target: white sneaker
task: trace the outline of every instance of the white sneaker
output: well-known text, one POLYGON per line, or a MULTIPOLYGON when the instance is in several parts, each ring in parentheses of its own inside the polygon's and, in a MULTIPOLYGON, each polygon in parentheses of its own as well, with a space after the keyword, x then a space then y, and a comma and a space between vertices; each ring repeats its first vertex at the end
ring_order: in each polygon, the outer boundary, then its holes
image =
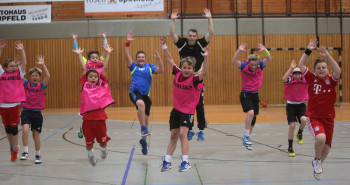
POLYGON ((314 173, 319 174, 321 174, 323 171, 321 164, 321 160, 319 159, 314 159, 312 162, 313 167, 314 169, 314 173))
POLYGON ((101 157, 102 159, 106 159, 108 155, 107 149, 103 150, 105 151, 101 150, 101 157))
POLYGON ((37 155, 35 157, 35 164, 41 164, 42 163, 41 156, 37 155))
POLYGON ((319 174, 315 173, 315 170, 314 172, 314 176, 316 180, 320 180, 321 178, 321 174, 319 174))
POLYGON ((89 163, 94 167, 95 167, 97 162, 95 156, 93 155, 94 156, 89 157, 91 156, 88 156, 89 160, 89 163))
POLYGON ((29 158, 29 154, 27 152, 23 152, 21 157, 20 160, 27 160, 29 158))

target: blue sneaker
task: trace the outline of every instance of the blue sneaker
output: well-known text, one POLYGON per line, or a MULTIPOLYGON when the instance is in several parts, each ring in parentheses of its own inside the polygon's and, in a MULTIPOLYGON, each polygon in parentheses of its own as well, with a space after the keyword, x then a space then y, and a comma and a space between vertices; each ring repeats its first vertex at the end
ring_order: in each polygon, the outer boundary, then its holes
POLYGON ((245 136, 241 139, 243 140, 243 144, 248 150, 252 150, 252 143, 249 136, 245 136))
POLYGON ((191 130, 189 130, 187 134, 188 141, 192 140, 192 139, 195 134, 195 132, 191 130))
POLYGON ((183 161, 180 166, 179 171, 180 172, 184 172, 190 169, 191 167, 189 163, 185 161, 183 161))
POLYGON ((141 126, 141 135, 144 136, 149 136, 150 134, 150 133, 147 128, 146 126, 141 126))
POLYGON ((171 166, 171 162, 168 162, 164 160, 162 165, 161 172, 167 171, 171 169, 172 165, 171 166))
POLYGON ((141 146, 143 155, 147 155, 148 152, 147 147, 147 142, 145 140, 141 139, 139 142, 140 146, 141 146))
POLYGON ((204 133, 201 129, 197 134, 198 138, 197 136, 197 141, 204 141, 204 133))
POLYGON ((80 127, 80 131, 78 133, 78 138, 82 139, 84 137, 82 127, 80 127))

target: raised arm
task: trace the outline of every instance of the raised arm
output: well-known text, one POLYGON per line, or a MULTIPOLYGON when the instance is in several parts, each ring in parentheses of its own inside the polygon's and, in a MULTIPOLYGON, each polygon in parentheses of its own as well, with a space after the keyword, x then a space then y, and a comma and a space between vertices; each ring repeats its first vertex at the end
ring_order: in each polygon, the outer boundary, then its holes
POLYGON ((179 10, 175 9, 172 11, 171 18, 170 31, 170 35, 174 43, 177 43, 179 38, 178 39, 178 35, 176 35, 175 30, 175 20, 179 17, 178 15, 178 11, 179 10))
POLYGON ((208 20, 208 32, 205 36, 206 42, 209 42, 211 38, 214 34, 214 30, 212 18, 212 13, 211 15, 210 9, 206 8, 203 10, 204 12, 203 16, 207 18, 208 20))
POLYGON ((247 48, 247 44, 246 43, 242 43, 239 47, 234 56, 232 60, 232 63, 239 68, 241 68, 241 62, 237 59, 239 58, 239 54, 244 51, 246 51, 247 48))
POLYGON ((155 50, 155 55, 153 56, 157 59, 158 63, 158 68, 156 68, 155 72, 156 74, 160 74, 164 72, 164 67, 160 56, 157 50, 155 50))
POLYGON ((26 56, 24 49, 23 43, 21 41, 17 41, 15 42, 16 48, 19 52, 20 50, 21 59, 22 57, 21 71, 24 72, 26 71, 26 67, 27 63, 26 56))
POLYGON ((271 57, 269 52, 265 47, 265 46, 260 43, 259 44, 258 43, 256 47, 257 51, 265 52, 264 53, 265 55, 265 59, 263 61, 264 68, 271 60, 271 57))
POLYGON ((74 50, 78 49, 78 41, 77 43, 78 34, 76 31, 75 33, 71 33, 73 41, 73 48, 74 50))
POLYGON ((296 66, 296 61, 294 60, 293 59, 290 67, 284 75, 282 80, 283 80, 284 83, 287 83, 288 81, 288 77, 289 75, 296 66))
POLYGON ((326 46, 320 46, 319 49, 322 53, 320 53, 323 57, 327 58, 327 59, 330 63, 334 71, 333 76, 335 79, 339 79, 341 74, 341 70, 339 66, 336 62, 328 52, 326 46))
POLYGON ((161 41, 162 47, 161 45, 165 59, 169 65, 171 69, 172 69, 175 64, 171 55, 167 48, 166 44, 167 38, 165 36, 161 36, 161 41))
POLYGON ((302 73, 304 73, 307 67, 306 68, 306 63, 309 55, 311 54, 312 50, 316 49, 317 47, 317 43, 318 43, 317 39, 311 39, 307 48, 301 58, 299 62, 299 67, 302 73))
POLYGON ((47 86, 48 83, 50 78, 50 74, 45 64, 44 60, 44 56, 40 55, 37 57, 38 61, 39 62, 35 62, 40 65, 41 65, 42 68, 44 72, 45 76, 43 80, 43 85, 46 86, 47 86))
POLYGON ((6 46, 6 41, 4 39, 0 39, 0 56, 1 58, 3 48, 6 46))
POLYGON ((134 40, 133 36, 133 32, 131 31, 130 31, 127 36, 125 46, 124 53, 128 68, 129 67, 132 65, 132 59, 129 52, 131 40, 132 41, 134 40))
POLYGON ((104 46, 104 50, 106 54, 106 56, 103 68, 102 73, 104 76, 107 76, 108 67, 110 55, 111 51, 112 53, 113 48, 111 48, 108 44, 105 48, 104 46))
MULTIPOLYGON (((99 34, 103 39, 103 46, 104 48, 108 45, 107 41, 106 32, 100 32, 99 34)), ((105 58, 106 58, 106 53, 104 49, 103 51, 102 57, 105 58)))
POLYGON ((207 74, 209 70, 209 48, 207 47, 205 47, 205 53, 201 53, 201 54, 204 58, 203 65, 203 69, 199 74, 199 80, 203 80, 204 78, 207 74))
POLYGON ((81 72, 83 76, 86 72, 86 68, 84 64, 82 53, 83 53, 84 49, 81 49, 79 48, 75 50, 71 50, 76 53, 78 57, 80 65, 81 65, 81 72))

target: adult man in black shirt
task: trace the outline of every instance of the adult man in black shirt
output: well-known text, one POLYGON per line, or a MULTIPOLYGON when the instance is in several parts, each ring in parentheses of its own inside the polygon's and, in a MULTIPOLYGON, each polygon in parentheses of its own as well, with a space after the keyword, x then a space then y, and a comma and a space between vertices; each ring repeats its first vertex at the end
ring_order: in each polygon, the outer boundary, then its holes
MULTIPOLYGON (((203 16, 208 19, 208 33, 202 38, 198 39, 198 33, 196 29, 190 29, 188 32, 187 38, 180 38, 175 32, 175 20, 179 17, 178 10, 173 10, 171 15, 170 34, 174 43, 179 49, 180 58, 183 58, 189 56, 195 57, 196 61, 195 72, 200 72, 202 69, 202 64, 205 58, 201 54, 201 52, 205 53, 204 49, 209 43, 210 40, 214 33, 212 17, 210 10, 206 8, 203 10, 204 12, 203 16)), ((197 141, 204 141, 204 129, 207 123, 205 119, 204 106, 204 102, 203 98, 204 86, 200 98, 199 102, 196 108, 198 125, 199 131, 197 134, 198 136, 197 141)), ((190 141, 195 134, 191 129, 188 133, 188 139, 190 141)))

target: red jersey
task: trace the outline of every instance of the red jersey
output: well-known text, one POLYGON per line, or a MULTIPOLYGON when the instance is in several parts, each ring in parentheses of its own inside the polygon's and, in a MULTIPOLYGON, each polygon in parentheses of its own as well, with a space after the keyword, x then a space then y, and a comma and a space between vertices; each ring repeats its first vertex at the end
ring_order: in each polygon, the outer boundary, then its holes
POLYGON ((308 93, 309 97, 307 109, 305 115, 312 118, 334 118, 335 116, 335 112, 334 105, 336 101, 336 89, 335 89, 338 83, 337 79, 333 79, 335 78, 331 75, 328 75, 324 78, 318 78, 315 74, 310 72, 308 68, 307 68, 304 74, 305 78, 309 85, 308 89, 308 93))

